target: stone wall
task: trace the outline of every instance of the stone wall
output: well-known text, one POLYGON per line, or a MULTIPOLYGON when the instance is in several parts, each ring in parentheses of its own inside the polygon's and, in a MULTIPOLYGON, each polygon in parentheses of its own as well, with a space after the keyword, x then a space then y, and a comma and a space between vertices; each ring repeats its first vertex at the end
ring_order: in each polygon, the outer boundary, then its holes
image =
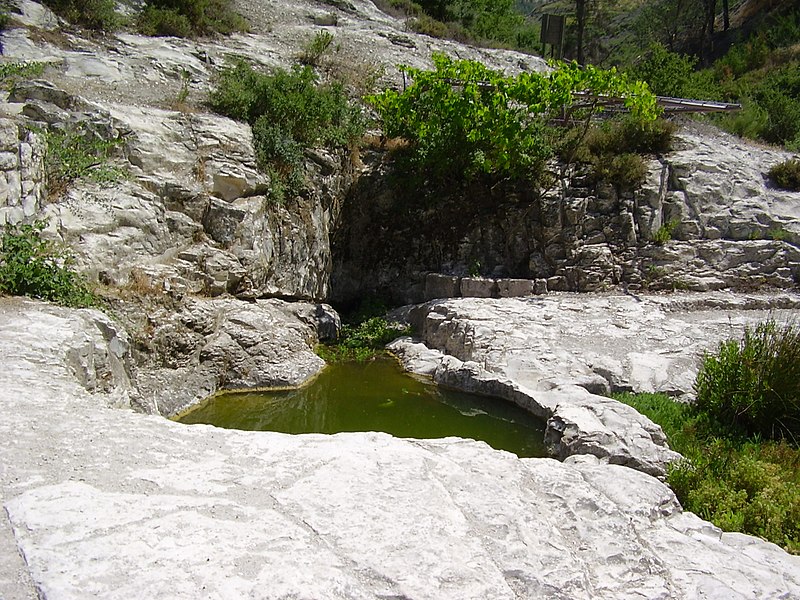
POLYGON ((9 223, 15 224, 34 217, 41 208, 44 196, 44 160, 45 144, 41 137, 12 119, 2 118, 0 122, 0 224, 9 223))
POLYGON ((333 301, 350 301, 366 293, 388 296, 395 302, 413 303, 437 297, 520 295, 500 292, 501 281, 521 279, 534 291, 600 291, 624 285, 629 290, 678 290, 753 289, 763 285, 785 289, 794 288, 800 280, 800 243, 799 194, 776 189, 765 175, 771 166, 786 158, 787 153, 753 146, 725 134, 690 123, 680 129, 673 153, 649 159, 647 182, 637 190, 620 190, 609 184, 595 183, 583 171, 572 172, 563 182, 542 194, 526 189, 481 189, 477 186, 422 201, 398 195, 389 176, 386 156, 378 152, 371 156, 371 166, 349 199, 342 219, 343 227, 334 242, 333 301), (453 289, 431 290, 431 272, 449 276, 433 283, 453 289))

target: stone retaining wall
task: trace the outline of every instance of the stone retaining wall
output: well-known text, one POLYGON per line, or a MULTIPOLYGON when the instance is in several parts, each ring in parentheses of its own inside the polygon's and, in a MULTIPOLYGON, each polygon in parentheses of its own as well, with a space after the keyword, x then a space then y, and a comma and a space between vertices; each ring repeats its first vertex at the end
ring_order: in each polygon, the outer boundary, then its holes
POLYGON ((37 215, 42 205, 45 192, 44 179, 45 179, 44 164, 45 144, 41 136, 27 129, 19 123, 11 119, 0 119, 0 224, 9 223, 18 223, 37 215))

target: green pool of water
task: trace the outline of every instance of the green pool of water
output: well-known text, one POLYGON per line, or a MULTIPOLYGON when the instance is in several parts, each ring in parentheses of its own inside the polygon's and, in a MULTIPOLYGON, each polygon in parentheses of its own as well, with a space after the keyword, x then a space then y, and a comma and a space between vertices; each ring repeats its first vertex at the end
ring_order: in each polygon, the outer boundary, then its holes
POLYGON ((453 436, 482 440, 494 448, 510 451, 521 457, 546 456, 543 444, 544 423, 523 409, 507 401, 448 390, 423 382, 408 375, 392 360, 377 360, 363 363, 341 363, 327 366, 311 384, 296 390, 264 392, 236 392, 216 395, 175 420, 186 424, 204 423, 230 429, 273 431, 295 434, 370 431, 384 431, 397 437, 425 439, 453 436))

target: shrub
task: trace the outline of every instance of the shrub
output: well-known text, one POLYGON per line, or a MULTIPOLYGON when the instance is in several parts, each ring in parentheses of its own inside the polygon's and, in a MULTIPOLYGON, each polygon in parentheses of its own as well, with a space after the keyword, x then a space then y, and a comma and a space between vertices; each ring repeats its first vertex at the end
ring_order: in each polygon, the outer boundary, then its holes
POLYGON ((688 459, 670 466, 667 480, 685 509, 696 513, 726 531, 738 531, 762 537, 783 547, 790 552, 800 555, 800 451, 783 442, 745 440, 735 437, 719 437, 720 425, 708 419, 708 415, 699 413, 690 404, 678 403, 661 394, 623 394, 615 397, 632 406, 661 426, 667 436, 670 446, 688 459))
POLYGON ((89 306, 94 304, 94 299, 81 276, 73 270, 74 260, 69 252, 58 247, 54 243, 41 238, 41 233, 47 225, 44 221, 36 221, 33 225, 25 224, 14 226, 7 224, 0 240, 0 292, 12 295, 20 295, 52 301, 69 306, 89 306))
POLYGON ((792 324, 782 326, 771 320, 759 324, 753 329, 747 328, 740 342, 732 340, 721 343, 717 353, 705 355, 695 386, 698 410, 709 415, 712 419, 747 435, 759 435, 773 439, 786 438, 800 441, 800 329, 792 324))
POLYGON ((335 344, 320 346, 317 351, 322 358, 329 362, 352 360, 362 361, 370 359, 383 352, 386 344, 401 336, 408 334, 408 330, 388 322, 381 317, 371 317, 357 324, 343 326, 338 340, 335 344))
MULTIPOLYGON (((555 145, 559 145, 569 136, 548 126, 550 121, 561 117, 562 110, 572 102, 574 92, 588 90, 596 94, 614 94, 626 97, 626 103, 641 121, 655 119, 655 99, 642 84, 633 84, 613 71, 605 71, 589 66, 582 68, 565 64, 551 74, 524 73, 512 78, 472 61, 455 61, 440 53, 433 56, 436 71, 430 72, 404 67, 404 71, 413 79, 413 84, 401 93, 391 90, 369 98, 382 120, 385 133, 390 137, 402 137, 411 144, 411 171, 425 173, 431 184, 439 187, 485 175, 491 178, 508 178, 535 181, 540 177, 555 145)), ((592 117, 592 108, 572 113, 574 122, 592 117)))
POLYGON ((275 178, 276 192, 297 190, 302 179, 302 164, 303 152, 306 148, 320 146, 331 148, 342 148, 353 144, 364 134, 365 122, 359 108, 350 103, 342 85, 338 83, 319 84, 311 67, 296 67, 291 71, 277 70, 270 75, 257 72, 245 62, 239 61, 221 73, 219 81, 210 98, 210 105, 216 112, 250 124, 253 128, 254 144, 260 167, 275 178))
POLYGON ((769 177, 781 188, 792 191, 800 191, 800 159, 795 158, 787 160, 772 167, 768 173, 769 177))
POLYGON ((647 174, 647 167, 640 155, 632 153, 623 153, 609 156, 596 157, 592 164, 593 175, 596 180, 611 183, 621 190, 631 190, 643 183, 647 174))
POLYGON ((243 17, 234 11, 230 0, 148 0, 139 15, 138 25, 141 32, 146 35, 188 37, 218 34, 228 34, 249 29, 243 17))
POLYGON ((50 8, 58 15, 73 24, 82 26, 89 29, 103 31, 113 31, 120 27, 123 19, 116 12, 116 4, 114 0, 44 0, 43 3, 50 8))
POLYGON ((334 35, 324 30, 317 33, 311 41, 306 44, 299 58, 301 64, 312 66, 317 66, 322 56, 329 50, 333 43, 334 39, 334 35))
POLYGON ((184 15, 172 9, 163 9, 147 5, 140 13, 138 17, 138 27, 140 32, 144 35, 162 37, 160 36, 189 37, 192 35, 192 26, 188 18, 184 15))
POLYGON ((654 94, 665 96, 680 97, 684 96, 692 78, 692 73, 697 62, 697 58, 668 51, 660 42, 651 45, 646 58, 630 70, 631 75, 636 79, 647 82, 654 94))

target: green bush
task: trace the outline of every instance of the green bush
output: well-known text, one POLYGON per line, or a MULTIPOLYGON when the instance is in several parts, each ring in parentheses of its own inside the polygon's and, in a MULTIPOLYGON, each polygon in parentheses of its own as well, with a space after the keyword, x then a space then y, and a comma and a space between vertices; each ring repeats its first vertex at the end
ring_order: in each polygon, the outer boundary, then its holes
POLYGON ((138 27, 140 32, 144 35, 157 37, 166 36, 181 37, 186 38, 192 35, 192 26, 188 18, 184 15, 172 9, 167 9, 157 8, 153 6, 147 6, 139 13, 138 20, 138 27))
MULTIPOLYGON (((414 83, 402 92, 391 90, 369 98, 381 118, 384 130, 389 137, 406 139, 410 146, 409 172, 422 173, 430 186, 440 188, 482 177, 535 181, 542 175, 544 166, 556 148, 570 138, 566 132, 549 126, 573 100, 576 90, 624 96, 636 119, 645 122, 656 118, 655 99, 643 84, 632 83, 614 71, 606 71, 590 66, 582 68, 574 64, 563 64, 550 74, 524 73, 512 78, 474 61, 455 61, 442 54, 435 54, 433 58, 436 70, 432 72, 403 68, 414 83)), ((594 111, 589 108, 574 112, 568 125, 583 127, 594 111)))
POLYGON ((698 410, 718 422, 746 435, 758 435, 772 439, 800 440, 800 329, 793 324, 781 325, 772 320, 758 324, 754 329, 747 328, 741 341, 732 340, 721 343, 717 352, 705 356, 695 386, 698 410))
POLYGON ((697 58, 669 51, 661 43, 653 43, 645 59, 641 61, 630 70, 630 74, 636 79, 647 82, 653 92, 660 96, 683 97, 689 87, 697 58))
POLYGON ((321 58, 332 46, 334 39, 334 35, 327 31, 323 30, 317 33, 305 46, 299 58, 301 64, 312 66, 317 66, 321 58))
POLYGON ((353 325, 344 325, 341 330, 339 338, 335 344, 329 344, 318 347, 317 352, 324 359, 329 362, 352 360, 362 361, 370 359, 383 352, 386 345, 395 339, 409 333, 408 329, 400 327, 388 322, 381 317, 372 317, 353 325))
POLYGON ((737 531, 759 536, 781 546, 791 553, 800 554, 800 451, 785 442, 751 440, 718 435, 725 428, 709 419, 707 414, 698 413, 691 405, 673 401, 666 396, 657 394, 623 394, 615 397, 632 406, 661 426, 667 436, 670 447, 682 454, 687 459, 669 467, 667 481, 686 510, 692 511, 726 531, 737 531))
POLYGON ((33 224, 25 224, 14 226, 7 224, 0 240, 0 293, 32 297, 47 300, 74 307, 89 306, 95 303, 94 297, 88 290, 82 277, 73 270, 74 260, 69 252, 58 247, 54 243, 41 238, 41 233, 47 225, 43 221, 38 221, 33 224))
POLYGON ((219 82, 210 96, 210 105, 216 112, 250 124, 253 128, 254 144, 259 165, 264 171, 277 178, 275 191, 277 196, 282 196, 284 192, 297 190, 302 179, 302 166, 303 150, 312 147, 342 148, 355 144, 364 132, 365 122, 360 109, 349 101, 343 86, 339 83, 319 84, 311 67, 296 67, 291 71, 277 70, 269 75, 257 72, 244 61, 239 61, 220 74, 219 82))
POLYGON ((800 191, 800 159, 795 158, 785 161, 774 166, 768 172, 769 177, 781 188, 792 191, 800 191))
POLYGON ((89 29, 103 31, 113 31, 119 28, 123 22, 120 15, 116 13, 116 4, 114 0, 43 0, 43 4, 52 9, 55 13, 69 22, 89 29))
POLYGON ((146 35, 188 37, 218 34, 228 34, 240 31, 247 31, 248 27, 243 17, 234 11, 231 0, 148 0, 139 14, 138 25, 140 32, 146 35))

